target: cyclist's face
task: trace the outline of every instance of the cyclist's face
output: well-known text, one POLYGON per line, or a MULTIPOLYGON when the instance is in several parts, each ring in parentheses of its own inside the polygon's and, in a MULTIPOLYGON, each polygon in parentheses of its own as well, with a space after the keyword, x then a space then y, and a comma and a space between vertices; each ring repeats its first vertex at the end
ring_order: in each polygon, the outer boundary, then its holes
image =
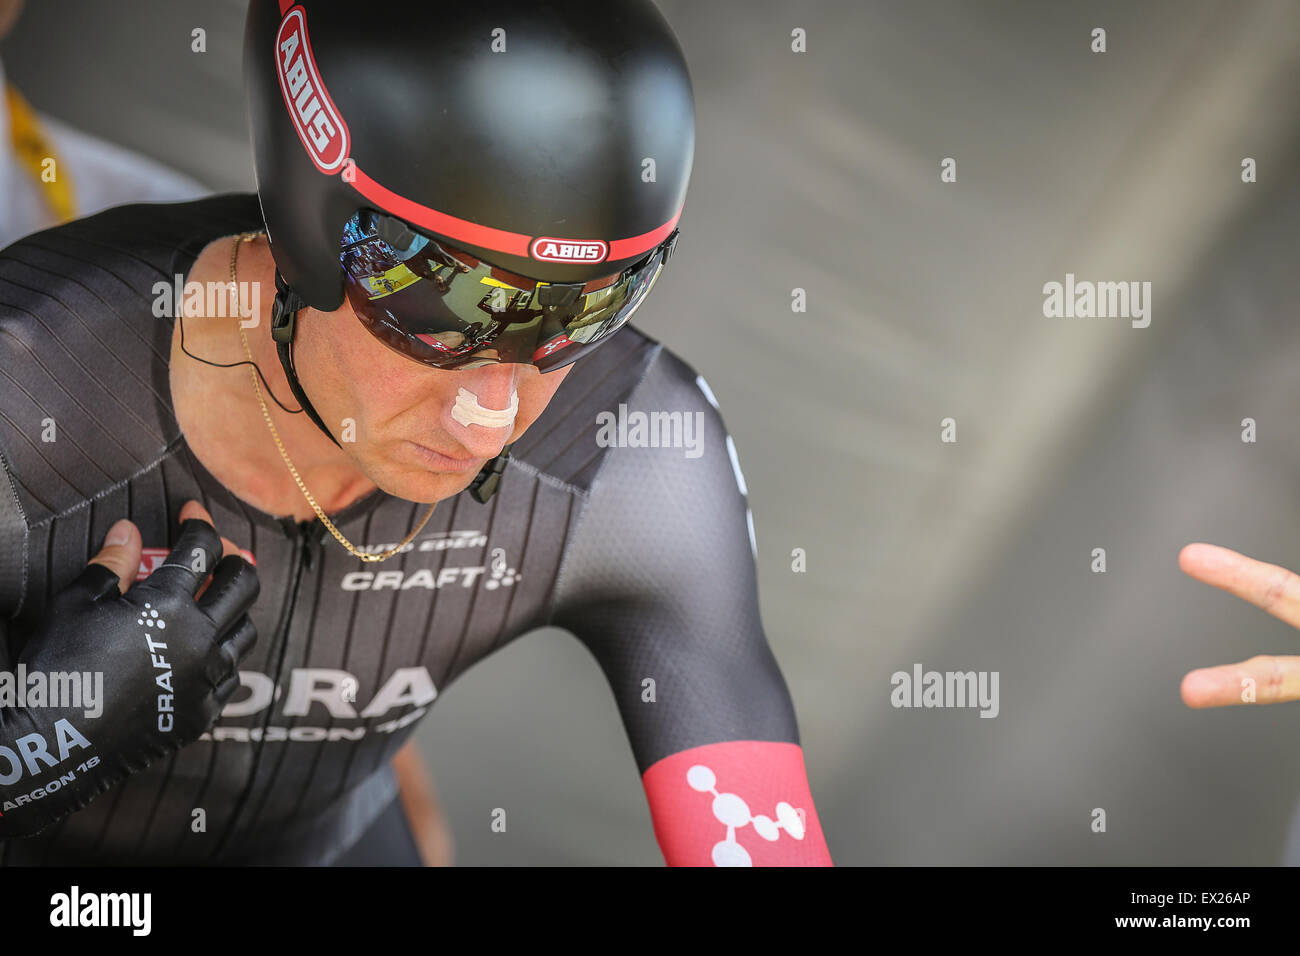
POLYGON ((297 367, 306 390, 320 414, 360 470, 386 492, 410 501, 436 501, 456 494, 465 489, 485 463, 522 435, 540 415, 573 366, 542 374, 533 366, 508 364, 453 371, 435 370, 394 352, 367 331, 346 301, 334 314, 308 310, 301 314, 295 348, 297 367), (461 470, 439 461, 433 453, 474 460, 461 470), (505 413, 517 396, 517 409, 512 420, 505 413))

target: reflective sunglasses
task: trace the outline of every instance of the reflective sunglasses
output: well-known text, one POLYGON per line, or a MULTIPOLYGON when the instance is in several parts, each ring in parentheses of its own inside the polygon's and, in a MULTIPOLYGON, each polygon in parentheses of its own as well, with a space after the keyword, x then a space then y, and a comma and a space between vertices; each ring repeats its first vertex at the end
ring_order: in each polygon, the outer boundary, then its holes
POLYGON ((394 351, 431 367, 449 370, 508 363, 530 364, 545 372, 567 366, 607 340, 629 320, 647 296, 677 242, 678 230, 636 263, 619 273, 583 283, 550 283, 521 276, 489 264, 456 247, 417 232, 400 219, 364 209, 346 223, 340 248, 346 292, 353 309, 367 329, 394 351))

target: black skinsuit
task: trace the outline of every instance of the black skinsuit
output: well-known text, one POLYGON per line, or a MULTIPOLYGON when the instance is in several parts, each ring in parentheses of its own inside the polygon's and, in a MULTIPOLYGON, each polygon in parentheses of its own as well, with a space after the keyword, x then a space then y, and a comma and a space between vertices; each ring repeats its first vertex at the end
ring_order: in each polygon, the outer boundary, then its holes
MULTIPOLYGON (((464 493, 442 503, 409 550, 379 565, 366 565, 346 553, 316 520, 301 524, 267 515, 236 499, 192 456, 172 414, 168 370, 173 320, 153 315, 154 285, 188 273, 198 253, 213 239, 262 227, 255 195, 229 195, 186 204, 126 206, 26 238, 0 253, 0 669, 10 668, 49 597, 79 573, 116 520, 127 516, 140 527, 146 547, 167 548, 175 537, 179 508, 191 497, 205 504, 222 534, 253 552, 262 585, 253 616, 259 641, 241 667, 245 682, 210 735, 140 772, 36 836, 0 843, 0 863, 329 863, 347 849, 391 802, 397 789, 389 763, 436 695, 469 666, 521 635, 546 624, 566 628, 590 647, 612 685, 640 771, 688 747, 739 739, 798 743, 792 702, 761 629, 747 500, 721 418, 697 373, 665 348, 630 326, 575 366, 544 412, 516 444, 499 492, 484 505, 464 493), (680 448, 599 447, 595 416, 622 404, 633 410, 671 410, 702 422, 701 456, 680 448), (644 679, 657 681, 657 705, 642 702, 644 679), (56 441, 41 441, 47 418, 56 425, 56 441), (195 809, 203 809, 207 826, 195 833, 195 809)), ((426 507, 376 492, 332 517, 346 538, 378 548, 402 540, 426 507)))

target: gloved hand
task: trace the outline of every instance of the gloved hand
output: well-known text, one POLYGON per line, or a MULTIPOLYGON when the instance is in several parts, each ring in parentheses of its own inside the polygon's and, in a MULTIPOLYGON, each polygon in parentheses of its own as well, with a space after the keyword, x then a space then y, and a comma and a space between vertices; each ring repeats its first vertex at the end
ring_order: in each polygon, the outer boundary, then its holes
POLYGON ((19 659, 27 674, 69 672, 75 676, 102 673, 102 713, 88 717, 83 706, 0 706, 0 839, 31 835, 77 809, 130 774, 195 740, 213 724, 239 684, 238 665, 255 643, 256 632, 247 612, 260 592, 255 568, 237 554, 222 558, 222 541, 210 523, 193 517, 183 522, 178 540, 164 564, 122 595, 116 572, 94 562, 52 601, 41 624, 27 640, 19 659), (212 580, 201 597, 194 597, 211 570, 212 580))

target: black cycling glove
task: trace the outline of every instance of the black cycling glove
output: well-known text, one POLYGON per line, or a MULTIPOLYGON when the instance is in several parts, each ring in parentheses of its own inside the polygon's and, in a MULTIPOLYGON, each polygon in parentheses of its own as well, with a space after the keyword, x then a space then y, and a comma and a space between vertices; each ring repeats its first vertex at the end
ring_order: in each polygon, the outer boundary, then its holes
POLYGON ((100 564, 92 564, 52 601, 41 623, 26 639, 14 670, 25 670, 27 706, 0 706, 0 839, 31 835, 89 802, 133 772, 197 739, 210 728, 239 684, 237 666, 254 644, 257 634, 247 613, 259 593, 255 568, 238 555, 220 559, 222 544, 211 524, 193 518, 182 523, 179 538, 164 564, 123 595, 116 574, 100 564), (68 707, 67 693, 76 683, 91 689, 102 674, 102 701, 95 701, 89 717, 86 699, 68 707), (46 699, 32 702, 32 674, 44 675, 46 699), (194 596, 211 570, 212 582, 199 600, 194 596), (61 700, 52 700, 57 686, 61 700))

